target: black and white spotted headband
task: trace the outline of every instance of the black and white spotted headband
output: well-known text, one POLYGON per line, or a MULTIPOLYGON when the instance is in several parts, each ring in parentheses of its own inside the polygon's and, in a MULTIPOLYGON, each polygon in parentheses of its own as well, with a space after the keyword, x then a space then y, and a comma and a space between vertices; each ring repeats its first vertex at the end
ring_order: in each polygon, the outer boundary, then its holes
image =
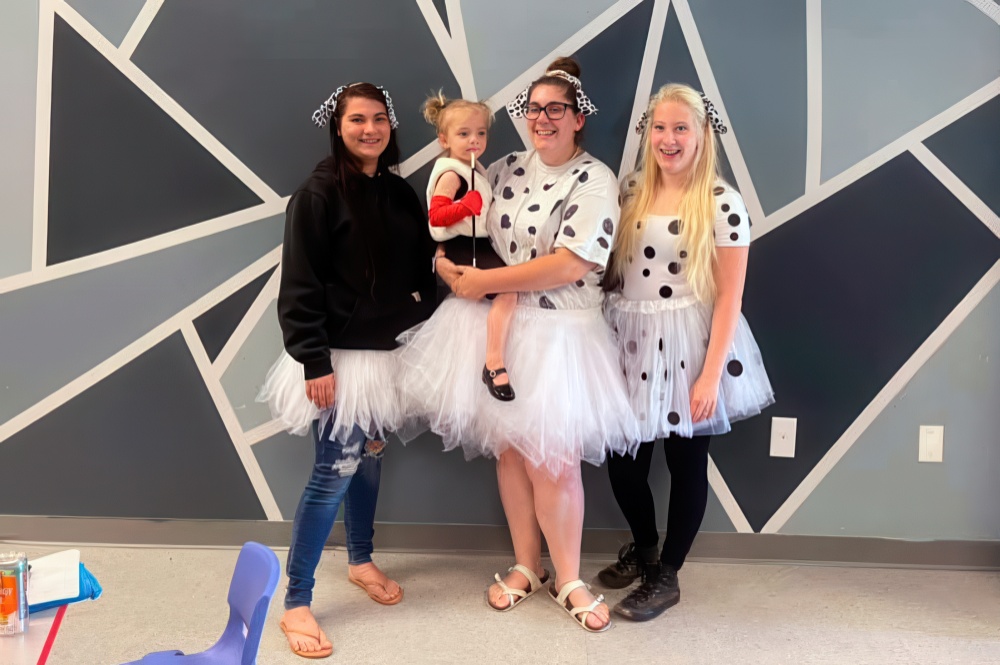
MULTIPOLYGON (((544 76, 561 78, 572 84, 575 89, 576 97, 576 107, 583 116, 596 114, 598 110, 584 92, 580 80, 576 77, 562 70, 550 70, 545 72, 544 76)), ((531 84, 505 106, 512 118, 524 117, 528 101, 528 96, 531 84)))
MULTIPOLYGON (((706 97, 704 93, 699 93, 704 104, 706 113, 706 118, 711 124, 713 131, 717 134, 724 134, 728 132, 728 129, 719 116, 716 109, 710 100, 706 97)), ((644 111, 637 122, 635 128, 636 133, 641 134, 645 129, 648 122, 648 111, 644 111)))
MULTIPOLYGON (((337 105, 338 97, 348 88, 360 84, 358 83, 353 83, 348 85, 343 85, 337 88, 329 98, 317 109, 312 116, 313 122, 319 127, 324 127, 332 117, 337 105)), ((387 91, 381 86, 375 86, 384 96, 391 128, 398 129, 398 122, 395 114, 391 98, 387 91)))

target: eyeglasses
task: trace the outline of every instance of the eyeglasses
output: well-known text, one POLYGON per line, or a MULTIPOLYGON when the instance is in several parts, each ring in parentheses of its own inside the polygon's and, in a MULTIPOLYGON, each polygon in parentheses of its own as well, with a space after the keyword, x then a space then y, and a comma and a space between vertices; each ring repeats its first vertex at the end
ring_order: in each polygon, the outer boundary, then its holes
POLYGON ((532 104, 527 106, 525 110, 525 117, 529 119, 537 119, 543 111, 549 120, 560 120, 565 114, 568 108, 572 108, 576 111, 576 105, 568 103, 552 102, 543 107, 532 104))

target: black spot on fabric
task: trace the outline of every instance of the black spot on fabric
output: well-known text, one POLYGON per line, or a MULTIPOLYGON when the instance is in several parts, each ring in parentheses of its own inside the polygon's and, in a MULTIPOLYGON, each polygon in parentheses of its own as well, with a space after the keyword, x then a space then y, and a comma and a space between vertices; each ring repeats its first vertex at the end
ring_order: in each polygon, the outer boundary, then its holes
POLYGON ((680 364, 681 369, 686 369, 685 362, 686 361, 682 360, 681 359, 680 364))
POLYGON ((727 212, 731 209, 730 208, 729 204, 723 203, 721 207, 722 212, 727 212))
POLYGON ((524 190, 524 194, 526 194, 530 193, 530 188, 526 187, 524 190))
POLYGON ((636 353, 638 346, 636 341, 631 340, 626 343, 626 351, 633 354, 636 353))
POLYGON ((641 229, 641 221, 637 221, 636 226, 637 229, 641 229))
POLYGON ((671 262, 668 266, 668 270, 671 274, 676 275, 680 272, 681 268, 680 264, 676 262, 671 262))
POLYGON ((543 191, 547 191, 552 187, 553 187, 555 183, 551 183, 547 184, 544 184, 543 187, 543 191))
POLYGON ((664 346, 662 338, 659 339, 658 347, 659 351, 663 351, 664 346))
POLYGON ((717 196, 723 194, 725 191, 723 187, 719 186, 718 186, 713 189, 713 194, 717 196))
POLYGON ((643 251, 646 258, 650 259, 654 258, 656 254, 655 249, 651 246, 646 246, 643 251))
POLYGON ((496 175, 494 181, 494 188, 498 183, 499 179, 499 175, 496 175))
POLYGON ((664 371, 664 379, 665 381, 669 380, 669 371, 668 369, 664 371))
POLYGON ((680 229, 679 220, 672 220, 668 225, 668 231, 673 235, 680 235, 680 229))
POLYGON ((647 269, 643 269, 642 273, 644 277, 649 277, 650 273, 650 271, 647 267, 647 269))
POLYGON ((510 217, 506 214, 502 214, 500 221, 501 228, 507 229, 511 227, 510 217))
POLYGON ((502 194, 503 198, 508 200, 513 198, 514 194, 513 190, 509 186, 504 188, 502 194))
POLYGON ((602 248, 607 249, 609 248, 609 244, 607 240, 603 237, 598 237, 597 242, 602 248))
POLYGON ((740 238, 739 237, 738 233, 734 232, 732 234, 731 232, 730 238, 732 241, 736 241, 740 238))
POLYGON ((738 360, 734 359, 727 364, 727 371, 731 376, 736 377, 742 375, 744 369, 742 363, 738 360))
POLYGON ((556 309, 555 305, 544 295, 540 297, 539 302, 540 307, 547 309, 552 309, 552 310, 556 309))
POLYGON ((581 279, 579 281, 578 279, 575 283, 577 287, 584 287, 585 285, 585 281, 581 279))
POLYGON ((740 216, 735 213, 728 216, 728 223, 732 226, 736 227, 740 225, 741 220, 740 216))
POLYGON ((641 379, 644 381, 648 380, 647 379, 647 374, 646 372, 642 372, 641 375, 641 379))
POLYGON ((680 258, 682 259, 687 258, 688 254, 685 250, 681 250, 679 254, 680 258))
POLYGON ((537 204, 532 204, 526 209, 530 212, 535 212, 539 210, 541 205, 537 204))
POLYGON ((659 290, 659 295, 663 298, 667 298, 671 297, 672 293, 672 289, 668 286, 664 285, 659 290))
POLYGON ((575 213, 578 209, 578 205, 572 204, 566 211, 564 216, 564 220, 569 220, 575 213))
POLYGON ((513 171, 513 175, 518 176, 522 176, 526 173, 522 167, 519 167, 513 171))
POLYGON ((591 160, 586 160, 581 163, 584 164, 584 165, 593 163, 593 161, 591 160))
POLYGON ((562 230, 563 234, 568 237, 575 237, 575 231, 570 225, 565 225, 562 230))
POLYGON ((512 253, 516 252, 517 248, 516 242, 512 241, 511 240, 510 247, 510 252, 512 253))
POLYGON ((609 218, 605 218, 602 223, 602 228, 605 233, 609 235, 613 235, 614 229, 614 225, 613 221, 609 218))
POLYGON ((551 214, 555 212, 556 210, 560 208, 563 202, 563 199, 559 199, 561 200, 556 201, 550 213, 551 214))
POLYGON ((537 229, 533 226, 529 226, 527 230, 530 235, 532 235, 536 234, 537 229))
POLYGON ((530 258, 533 259, 537 257, 537 250, 536 248, 532 248, 530 254, 530 258))
POLYGON ((576 169, 574 169, 571 173, 571 175, 575 175, 580 172, 580 169, 578 168, 576 169))
POLYGON ((680 423, 680 417, 678 413, 674 412, 670 412, 667 417, 668 423, 675 426, 680 423))
POLYGON ((579 175, 578 181, 582 183, 586 182, 589 178, 589 174, 588 172, 584 172, 579 175))
POLYGON ((516 153, 511 153, 506 159, 506 165, 509 166, 513 164, 516 160, 517 158, 516 153))

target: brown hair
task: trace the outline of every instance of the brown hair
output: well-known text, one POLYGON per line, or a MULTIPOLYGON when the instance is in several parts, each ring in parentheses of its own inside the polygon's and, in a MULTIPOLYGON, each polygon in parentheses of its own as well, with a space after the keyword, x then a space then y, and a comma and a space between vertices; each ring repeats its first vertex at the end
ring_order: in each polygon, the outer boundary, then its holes
MULTIPOLYGON (((559 76, 550 75, 547 73, 556 70, 560 70, 579 79, 581 75, 580 65, 570 57, 558 57, 547 66, 546 73, 531 83, 528 90, 527 100, 530 100, 534 89, 540 85, 549 85, 558 88, 562 94, 571 104, 574 114, 580 111, 576 103, 576 88, 572 83, 559 76)), ((574 137, 575 144, 579 145, 582 138, 583 128, 574 137)))
POLYGON ((453 111, 464 109, 472 109, 479 110, 484 113, 487 119, 487 130, 491 127, 493 120, 493 114, 489 106, 482 102, 476 102, 463 99, 448 99, 443 95, 443 91, 439 90, 436 94, 432 94, 424 103, 421 108, 422 113, 426 121, 435 127, 438 133, 446 133, 448 120, 453 115, 453 111))
MULTIPOLYGON (((361 82, 349 85, 338 97, 335 110, 329 123, 332 161, 338 186, 346 195, 346 186, 350 179, 362 175, 360 167, 347 149, 338 131, 349 100, 353 98, 362 98, 379 102, 388 108, 385 93, 371 83, 361 82)), ((378 158, 378 170, 395 170, 399 164, 400 152, 397 141, 397 131, 391 128, 387 146, 378 158)))

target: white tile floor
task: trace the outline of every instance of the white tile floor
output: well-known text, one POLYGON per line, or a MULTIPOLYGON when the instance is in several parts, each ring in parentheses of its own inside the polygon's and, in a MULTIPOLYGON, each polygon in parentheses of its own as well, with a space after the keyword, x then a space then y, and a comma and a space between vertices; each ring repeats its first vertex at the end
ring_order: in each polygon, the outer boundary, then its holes
MULTIPOLYGON (((502 615, 485 607, 483 591, 493 574, 510 564, 505 558, 490 556, 397 553, 377 555, 377 562, 405 587, 405 601, 394 607, 379 606, 346 580, 346 554, 329 549, 320 566, 314 609, 336 648, 328 663, 445 663, 486 665, 494 663, 715 663, 958 664, 1000 664, 1000 573, 764 565, 689 563, 681 573, 682 602, 654 622, 639 624, 619 620, 608 634, 585 634, 543 594, 502 615)), ((221 634, 227 615, 225 598, 237 550, 81 548, 84 563, 97 576, 106 591, 101 599, 70 607, 49 659, 49 665, 103 665, 127 662, 152 651, 174 648, 193 653, 208 647, 221 634)), ((282 583, 273 603, 258 663, 276 665, 309 662, 290 654, 276 623, 281 613, 282 583)), ((593 577, 606 562, 584 561, 584 578, 593 577)), ((612 605, 624 595, 625 590, 606 592, 612 605)), ((35 557, 58 548, 27 548, 35 557)))

